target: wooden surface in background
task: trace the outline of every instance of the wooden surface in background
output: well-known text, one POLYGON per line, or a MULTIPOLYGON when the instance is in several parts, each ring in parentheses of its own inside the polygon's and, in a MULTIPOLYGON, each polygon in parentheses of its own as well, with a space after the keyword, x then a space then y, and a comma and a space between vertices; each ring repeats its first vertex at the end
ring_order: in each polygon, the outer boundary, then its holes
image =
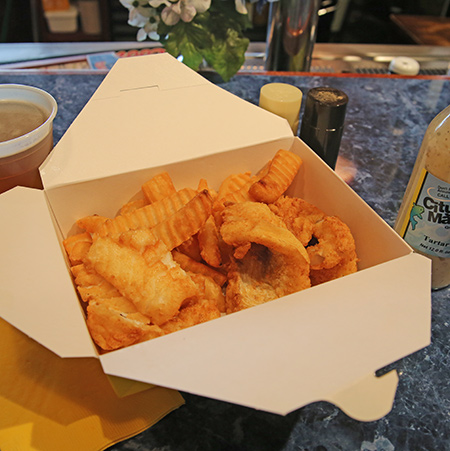
POLYGON ((435 16, 427 16, 405 15, 392 14, 390 17, 393 23, 416 44, 421 45, 444 46, 450 46, 450 18, 435 16))

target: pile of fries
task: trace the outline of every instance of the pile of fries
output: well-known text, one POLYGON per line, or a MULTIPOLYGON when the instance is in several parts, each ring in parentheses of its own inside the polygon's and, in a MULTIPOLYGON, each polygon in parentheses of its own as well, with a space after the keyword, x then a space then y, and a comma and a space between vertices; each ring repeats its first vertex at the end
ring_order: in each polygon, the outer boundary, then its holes
POLYGON ((330 217, 314 206, 299 198, 284 196, 302 164, 300 157, 290 151, 279 150, 270 162, 257 174, 245 173, 229 175, 215 192, 205 180, 201 178, 196 189, 184 188, 177 191, 167 171, 158 174, 141 187, 141 198, 125 204, 114 218, 92 215, 77 220, 79 232, 63 240, 76 286, 86 314, 88 328, 94 341, 102 351, 110 351, 164 335, 293 293, 356 271, 357 257, 353 238, 347 226, 336 217, 330 217))

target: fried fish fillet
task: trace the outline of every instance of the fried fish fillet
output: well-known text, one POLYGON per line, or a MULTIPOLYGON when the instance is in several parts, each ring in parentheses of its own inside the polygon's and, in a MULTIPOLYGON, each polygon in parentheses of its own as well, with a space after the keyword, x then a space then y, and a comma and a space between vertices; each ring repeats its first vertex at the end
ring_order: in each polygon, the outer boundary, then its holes
POLYGON ((309 257, 303 245, 287 228, 281 219, 271 212, 266 204, 253 202, 246 202, 228 206, 223 213, 223 222, 220 231, 224 241, 236 249, 229 267, 226 295, 227 313, 231 313, 281 297, 310 287, 309 270, 309 257))
POLYGON ((198 288, 186 272, 181 269, 173 260, 170 251, 166 253, 164 259, 156 261, 153 265, 149 265, 142 253, 135 249, 120 244, 107 237, 97 237, 93 242, 86 259, 89 265, 109 282, 117 288, 121 295, 133 302, 139 312, 149 317, 153 323, 158 325, 163 323, 178 313, 179 308, 184 300, 195 295, 198 288))
POLYGON ((117 349, 164 335, 164 333, 158 326, 150 324, 150 320, 140 313, 137 313, 130 302, 123 298, 113 298, 100 301, 91 301, 87 308, 87 325, 92 336, 97 345, 105 351, 109 351, 117 349))
POLYGON ((191 302, 181 309, 178 315, 161 325, 162 331, 166 334, 174 332, 205 322, 218 318, 221 316, 220 312, 214 302, 204 299, 200 300, 196 300, 191 302))

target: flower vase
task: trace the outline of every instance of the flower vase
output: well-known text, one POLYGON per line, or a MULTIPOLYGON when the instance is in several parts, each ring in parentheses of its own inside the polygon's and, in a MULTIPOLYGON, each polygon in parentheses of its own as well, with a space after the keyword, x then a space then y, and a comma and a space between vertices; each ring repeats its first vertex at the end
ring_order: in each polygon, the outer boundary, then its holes
POLYGON ((312 52, 316 38, 320 0, 277 0, 270 3, 266 43, 265 66, 265 70, 270 71, 291 71, 302 72, 310 70, 312 52))

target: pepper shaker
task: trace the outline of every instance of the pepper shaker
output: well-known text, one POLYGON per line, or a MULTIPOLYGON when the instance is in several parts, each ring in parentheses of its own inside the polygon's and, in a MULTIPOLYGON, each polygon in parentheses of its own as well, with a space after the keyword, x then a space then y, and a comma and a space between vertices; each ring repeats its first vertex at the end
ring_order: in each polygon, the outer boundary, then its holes
POLYGON ((334 170, 338 155, 343 129, 348 97, 345 93, 337 89, 329 87, 317 87, 310 90, 307 95, 305 105, 305 110, 303 116, 301 125, 300 138, 310 147, 334 170))

